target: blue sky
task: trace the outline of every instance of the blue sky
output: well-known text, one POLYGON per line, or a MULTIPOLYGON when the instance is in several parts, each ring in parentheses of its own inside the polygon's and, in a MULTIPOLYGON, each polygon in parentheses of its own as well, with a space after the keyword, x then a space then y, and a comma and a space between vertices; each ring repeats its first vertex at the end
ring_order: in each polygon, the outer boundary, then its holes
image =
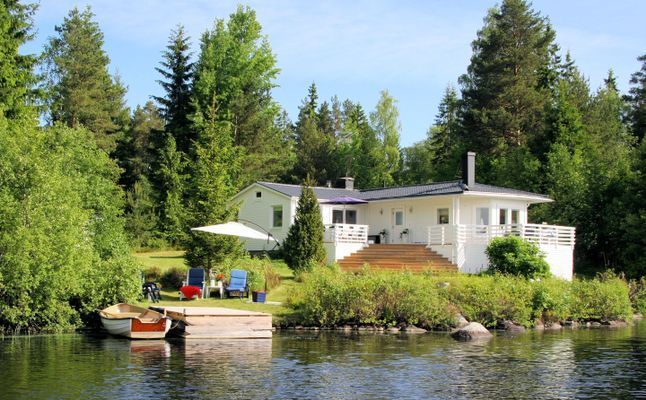
MULTIPOLYGON (((427 129, 434 119, 444 88, 449 84, 457 85, 457 78, 465 72, 471 55, 470 44, 481 27, 488 8, 496 5, 495 1, 338 1, 310 2, 295 0, 243 2, 255 9, 281 68, 274 97, 289 113, 293 120, 310 83, 316 82, 321 100, 335 95, 360 102, 367 111, 374 108, 381 90, 386 89, 398 100, 402 129, 401 144, 406 146, 424 138, 427 129)), ((24 48, 25 52, 40 52, 43 44, 72 7, 90 5, 105 36, 105 48, 111 59, 111 72, 118 72, 128 87, 127 101, 131 107, 145 103, 151 95, 160 95, 159 76, 154 69, 158 65, 170 31, 179 23, 184 24, 192 39, 195 56, 199 48, 199 37, 218 18, 227 18, 240 1, 209 0, 104 0, 86 1, 64 0, 41 0, 35 19, 37 38, 24 48)), ((641 67, 635 58, 646 52, 646 1, 571 1, 535 0, 533 8, 550 19, 562 50, 569 50, 593 89, 598 87, 610 68, 614 69, 621 90, 627 90, 630 75, 641 67)))

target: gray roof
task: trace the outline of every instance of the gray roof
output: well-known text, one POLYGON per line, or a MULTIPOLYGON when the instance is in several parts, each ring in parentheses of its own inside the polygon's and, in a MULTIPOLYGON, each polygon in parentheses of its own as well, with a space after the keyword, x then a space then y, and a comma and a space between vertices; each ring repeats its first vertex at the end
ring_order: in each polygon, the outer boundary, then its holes
MULTIPOLYGON (((462 180, 453 180, 455 181, 438 182, 427 184, 358 190, 353 190, 338 188, 316 187, 312 188, 319 200, 328 200, 336 197, 345 196, 349 196, 368 201, 427 196, 458 194, 468 192, 483 192, 495 194, 499 194, 525 196, 538 198, 549 200, 549 196, 513 189, 476 183, 470 187, 463 184, 462 180)), ((256 182, 260 185, 274 190, 291 197, 299 197, 301 192, 301 185, 284 184, 265 182, 256 182)))

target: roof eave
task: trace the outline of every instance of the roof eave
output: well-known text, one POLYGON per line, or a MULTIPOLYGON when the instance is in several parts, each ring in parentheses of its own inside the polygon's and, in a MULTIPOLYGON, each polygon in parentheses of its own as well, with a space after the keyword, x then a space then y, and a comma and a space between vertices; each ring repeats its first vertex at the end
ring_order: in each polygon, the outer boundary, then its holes
POLYGON ((492 197, 510 199, 520 200, 527 201, 531 203, 547 203, 554 202, 554 200, 546 196, 525 194, 503 193, 489 192, 467 191, 461 193, 465 196, 482 197, 492 197))

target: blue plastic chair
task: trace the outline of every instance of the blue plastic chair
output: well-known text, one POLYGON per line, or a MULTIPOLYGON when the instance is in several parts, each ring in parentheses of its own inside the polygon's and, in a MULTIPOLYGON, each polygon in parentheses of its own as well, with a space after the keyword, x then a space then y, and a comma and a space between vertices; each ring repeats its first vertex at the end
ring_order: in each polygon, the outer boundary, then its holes
MULTIPOLYGON (((206 283, 206 271, 202 268, 190 268, 187 273, 187 278, 185 282, 184 280, 183 286, 193 286, 198 287, 201 291, 202 297, 206 296, 205 295, 206 283)), ((185 298, 181 291, 178 300, 185 298)))
POLYGON ((233 269, 231 271, 229 284, 225 289, 228 297, 231 292, 238 292, 241 299, 244 294, 248 299, 249 295, 249 288, 247 282, 247 271, 243 270, 233 269))

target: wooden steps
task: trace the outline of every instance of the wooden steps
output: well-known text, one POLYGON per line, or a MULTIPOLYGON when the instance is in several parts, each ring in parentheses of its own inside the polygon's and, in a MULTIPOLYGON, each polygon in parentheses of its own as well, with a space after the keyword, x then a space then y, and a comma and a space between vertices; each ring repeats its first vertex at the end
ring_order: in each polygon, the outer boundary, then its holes
POLYGON ((426 271, 437 272, 457 272, 457 267, 447 259, 422 244, 373 244, 338 261, 342 269, 349 271, 361 269, 365 264, 369 264, 373 268, 377 269, 396 270, 408 270, 412 272, 422 272, 426 271))

